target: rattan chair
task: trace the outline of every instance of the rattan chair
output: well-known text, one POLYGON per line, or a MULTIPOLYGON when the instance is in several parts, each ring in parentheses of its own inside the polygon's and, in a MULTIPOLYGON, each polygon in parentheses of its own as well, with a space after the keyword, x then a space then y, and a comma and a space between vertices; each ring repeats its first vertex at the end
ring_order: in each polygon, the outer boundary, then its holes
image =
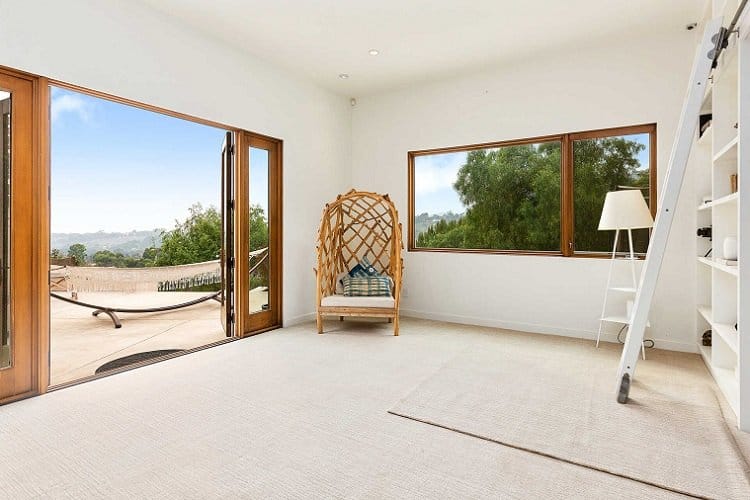
POLYGON ((399 307, 403 272, 402 247, 402 230, 397 211, 389 196, 370 192, 351 190, 325 206, 318 235, 316 279, 317 277, 317 333, 323 333, 323 316, 356 317, 383 317, 394 323, 394 335, 399 335, 399 307), (352 297, 337 293, 337 282, 340 276, 359 263, 366 256, 378 272, 386 274, 392 279, 392 297, 352 297))

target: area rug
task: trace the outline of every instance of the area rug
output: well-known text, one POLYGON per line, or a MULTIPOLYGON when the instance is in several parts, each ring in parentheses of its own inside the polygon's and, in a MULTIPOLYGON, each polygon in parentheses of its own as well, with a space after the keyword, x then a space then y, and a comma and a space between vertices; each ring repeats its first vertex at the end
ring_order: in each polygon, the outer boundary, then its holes
POLYGON ((489 349, 467 350, 457 355, 393 408, 389 413, 471 436, 583 466, 698 498, 750 498, 747 464, 739 451, 723 417, 709 378, 680 374, 681 367, 658 366, 658 361, 640 362, 627 406, 615 402, 615 375, 619 352, 616 348, 600 349, 574 341, 570 350, 562 340, 558 351, 546 353, 501 344, 489 349), (659 384, 664 377, 670 377, 669 384, 659 384))
POLYGON ((148 351, 134 354, 112 360, 102 365, 95 370, 95 373, 98 374, 120 368, 130 365, 157 358, 184 351, 181 349, 169 349, 163 350, 148 351))

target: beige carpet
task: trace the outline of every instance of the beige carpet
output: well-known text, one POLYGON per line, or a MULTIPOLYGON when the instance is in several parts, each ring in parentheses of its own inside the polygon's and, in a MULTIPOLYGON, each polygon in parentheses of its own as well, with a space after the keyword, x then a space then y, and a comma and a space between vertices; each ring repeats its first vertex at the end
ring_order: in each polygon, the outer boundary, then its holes
MULTIPOLYGON (((635 481, 391 415, 387 411, 466 348, 509 349, 543 353, 559 351, 571 364, 596 352, 591 342, 567 343, 553 337, 419 320, 403 319, 399 338, 386 322, 327 321, 325 335, 317 335, 313 323, 263 334, 20 402, 0 407, 0 482, 3 499, 156 499, 331 498, 542 499, 546 500, 579 499, 675 500, 686 497, 635 481)), ((710 378, 697 355, 650 351, 646 365, 665 374, 658 387, 666 388, 687 376, 696 383, 711 384, 710 378)))
POLYGON ((470 347, 456 356, 391 410, 394 414, 517 448, 533 452, 696 497, 746 499, 750 497, 747 465, 723 417, 712 383, 690 371, 664 369, 661 364, 639 363, 629 405, 620 405, 615 400, 615 370, 618 362, 617 349, 608 348, 596 350, 578 340, 558 339, 547 349, 533 348, 528 341, 470 347))

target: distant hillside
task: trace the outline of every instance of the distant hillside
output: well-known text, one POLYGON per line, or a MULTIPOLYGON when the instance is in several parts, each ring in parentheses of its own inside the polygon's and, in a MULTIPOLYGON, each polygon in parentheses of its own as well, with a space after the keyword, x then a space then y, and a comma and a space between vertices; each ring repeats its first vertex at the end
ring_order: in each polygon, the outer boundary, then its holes
POLYGON ((161 243, 161 228, 143 231, 133 231, 124 233, 99 231, 94 233, 51 233, 51 249, 59 249, 62 254, 67 254, 69 246, 78 243, 83 244, 86 248, 89 258, 99 250, 108 250, 128 256, 141 256, 145 248, 152 247, 159 247, 161 243))
POLYGON ((415 232, 414 237, 418 238, 420 234, 426 231, 427 229, 441 220, 448 222, 460 220, 464 214, 456 214, 452 212, 448 212, 443 214, 433 214, 423 213, 415 217, 414 224, 415 232))

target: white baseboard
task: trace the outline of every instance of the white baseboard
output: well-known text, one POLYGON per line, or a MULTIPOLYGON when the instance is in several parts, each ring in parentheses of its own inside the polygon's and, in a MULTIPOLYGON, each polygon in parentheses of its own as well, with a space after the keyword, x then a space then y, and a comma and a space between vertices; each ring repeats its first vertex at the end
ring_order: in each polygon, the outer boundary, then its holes
POLYGON ((666 350, 682 352, 693 353, 698 353, 697 340, 695 344, 681 341, 677 341, 669 339, 660 339, 656 338, 658 339, 654 339, 657 348, 666 350))
MULTIPOLYGON (((508 321, 487 318, 475 317, 420 311, 401 308, 400 313, 402 317, 408 317, 440 321, 451 323, 498 328, 533 333, 596 340, 597 331, 588 331, 547 325, 508 321)), ((697 346, 691 343, 676 341, 669 339, 658 339, 654 339, 657 348, 674 351, 694 353, 698 352, 697 346)), ((617 336, 614 332, 602 333, 601 341, 610 342, 617 342, 617 336)))
MULTIPOLYGON (((497 328, 533 333, 595 340, 597 332, 546 325, 492 319, 413 310, 401 308, 400 313, 402 317, 432 320, 460 324, 497 328)), ((681 352, 698 353, 696 344, 666 339, 654 339, 657 348, 662 349, 681 352)), ((283 327, 289 327, 304 323, 313 322, 316 318, 316 313, 312 312, 283 320, 283 327)), ((602 341, 617 343, 617 334, 605 331, 602 335, 602 341)))
POLYGON ((286 319, 283 320, 283 327, 289 327, 308 322, 316 320, 316 313, 314 312, 305 314, 286 319))

